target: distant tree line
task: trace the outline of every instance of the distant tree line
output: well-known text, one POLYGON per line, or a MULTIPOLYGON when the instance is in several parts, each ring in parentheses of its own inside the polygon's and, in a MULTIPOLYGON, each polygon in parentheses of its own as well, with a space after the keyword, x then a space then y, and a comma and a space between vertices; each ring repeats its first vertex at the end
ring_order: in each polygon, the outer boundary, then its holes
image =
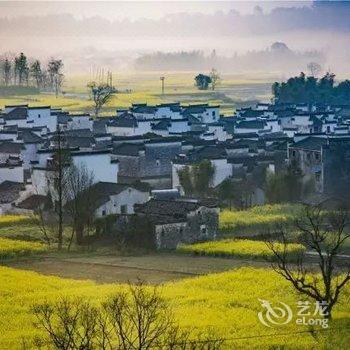
POLYGON ((316 103, 337 104, 350 104, 350 80, 344 80, 335 85, 335 74, 328 72, 321 78, 317 78, 313 76, 307 76, 302 72, 299 76, 293 77, 282 83, 275 82, 272 87, 272 92, 274 97, 275 103, 303 103, 312 104, 316 103))
POLYGON ((20 54, 12 58, 8 57, 0 58, 0 68, 1 84, 6 87, 15 86, 19 87, 28 86, 26 87, 33 86, 40 90, 50 90, 56 93, 56 96, 60 91, 64 79, 63 68, 63 61, 55 58, 51 58, 45 67, 38 59, 29 59, 22 51, 20 54))
POLYGON ((314 51, 298 52, 291 50, 284 42, 275 42, 269 47, 263 50, 252 50, 242 54, 235 53, 231 56, 224 56, 217 54, 214 49, 208 54, 198 50, 173 52, 157 52, 144 54, 135 60, 135 68, 141 70, 164 71, 177 71, 208 70, 215 66, 219 71, 227 72, 249 70, 275 70, 287 72, 299 71, 300 67, 304 67, 315 72, 315 67, 320 66, 325 63, 325 58, 320 52, 314 51))

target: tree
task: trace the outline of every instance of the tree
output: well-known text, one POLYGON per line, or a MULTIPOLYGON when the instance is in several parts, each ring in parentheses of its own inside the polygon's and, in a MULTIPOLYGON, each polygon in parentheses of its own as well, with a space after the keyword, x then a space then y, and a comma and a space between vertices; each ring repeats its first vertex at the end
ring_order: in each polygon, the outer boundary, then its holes
POLYGON ((23 85, 23 82, 26 81, 28 82, 28 75, 29 69, 27 59, 27 58, 22 51, 18 57, 15 57, 14 73, 15 77, 15 84, 16 82, 16 78, 18 78, 18 83, 19 85, 23 85))
POLYGON ((56 97, 57 97, 61 89, 62 84, 64 80, 64 75, 62 71, 63 67, 63 63, 62 60, 58 59, 51 59, 48 64, 48 69, 47 67, 50 82, 51 86, 51 88, 55 93, 56 97))
POLYGON ((221 202, 228 202, 230 210, 232 209, 232 205, 235 198, 235 187, 233 183, 232 179, 226 179, 219 185, 218 190, 218 196, 221 202))
POLYGON ((199 163, 189 166, 184 167, 178 171, 179 181, 186 195, 193 195, 204 196, 209 193, 213 177, 215 173, 215 169, 209 160, 204 160, 199 163))
POLYGON ((212 68, 211 72, 210 73, 211 84, 212 90, 215 90, 216 86, 220 83, 221 79, 221 78, 218 72, 215 68, 212 68))
POLYGON ((69 169, 71 165, 71 159, 69 149, 66 148, 64 134, 60 127, 57 127, 55 138, 54 136, 56 148, 50 163, 48 179, 49 195, 51 195, 54 205, 54 209, 57 219, 57 230, 58 250, 61 250, 63 246, 63 233, 64 229, 63 224, 64 215, 65 195, 67 188, 69 169))
POLYGON ((3 63, 3 75, 5 87, 6 85, 7 87, 10 83, 11 79, 11 63, 7 57, 3 63))
POLYGON ((90 303, 79 298, 73 299, 64 298, 54 303, 46 302, 32 306, 36 320, 34 324, 36 328, 45 332, 46 337, 35 338, 36 347, 52 346, 56 349, 63 350, 75 350, 79 349, 92 350, 98 349, 109 350, 117 349, 122 350, 160 350, 164 349, 171 350, 219 350, 223 342, 221 339, 212 340, 207 337, 190 340, 190 331, 181 331, 174 321, 172 310, 159 293, 157 288, 146 288, 141 282, 133 286, 129 285, 128 292, 121 291, 110 297, 100 306, 94 306, 90 303))
POLYGON ((321 65, 316 62, 311 62, 307 64, 307 68, 309 72, 312 77, 316 77, 321 73, 322 69, 321 65))
MULTIPOLYGON (((97 194, 94 185, 94 174, 88 171, 84 165, 76 166, 72 164, 67 170, 66 175, 66 183, 64 187, 64 197, 66 202, 65 209, 72 223, 72 238, 76 235, 76 244, 83 244, 85 230, 91 228, 94 220, 95 203, 97 198, 97 194)), ((71 238, 70 243, 71 245, 72 240, 71 238)))
POLYGON ((110 86, 106 84, 102 83, 98 84, 95 82, 90 82, 88 85, 91 97, 94 103, 94 114, 96 118, 97 118, 102 107, 111 99, 113 95, 115 90, 110 86))
POLYGON ((186 166, 178 170, 178 174, 180 185, 182 186, 183 190, 186 195, 191 195, 194 193, 194 189, 192 181, 192 177, 191 170, 189 166, 186 166))
POLYGON ((301 199, 304 190, 306 190, 306 186, 307 185, 303 186, 302 181, 302 175, 301 171, 293 161, 285 170, 275 174, 268 173, 266 177, 265 188, 266 197, 270 203, 296 202, 301 199))
POLYGON ((200 74, 195 77, 195 81, 196 85, 199 90, 207 90, 210 83, 212 82, 210 76, 202 74, 200 74))
POLYGON ((42 83, 43 76, 42 74, 41 65, 39 60, 36 60, 31 64, 30 69, 30 73, 34 80, 38 89, 41 87, 42 83))
POLYGON ((210 185, 212 184, 212 180, 215 173, 215 169, 210 160, 204 160, 194 166, 193 171, 194 185, 194 189, 196 194, 201 196, 206 195, 209 193, 210 185))
POLYGON ((297 260, 297 264, 292 264, 288 257, 288 231, 284 228, 280 228, 279 233, 279 241, 282 241, 284 249, 279 250, 273 241, 268 242, 267 245, 275 256, 277 262, 273 266, 274 270, 286 279, 298 292, 311 298, 326 308, 325 317, 331 319, 333 307, 337 303, 341 292, 350 279, 350 271, 349 266, 345 272, 340 268, 338 259, 344 245, 350 237, 350 233, 346 233, 345 229, 347 224, 348 213, 344 210, 324 211, 322 206, 305 206, 304 211, 295 221, 293 228, 300 236, 299 241, 305 245, 307 250, 312 252, 317 259, 317 265, 310 264, 306 256, 305 252, 301 252, 297 260))

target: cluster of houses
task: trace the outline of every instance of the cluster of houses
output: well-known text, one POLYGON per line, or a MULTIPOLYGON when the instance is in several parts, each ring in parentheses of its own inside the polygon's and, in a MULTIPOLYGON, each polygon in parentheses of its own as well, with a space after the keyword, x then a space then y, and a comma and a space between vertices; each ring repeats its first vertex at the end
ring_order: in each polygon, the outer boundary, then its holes
MULTIPOLYGON (((289 104, 279 105, 260 103, 253 108, 242 108, 230 117, 220 115, 220 107, 207 104, 183 106, 178 103, 169 103, 153 106, 142 104, 133 104, 129 109, 117 110, 114 116, 94 119, 87 114, 72 115, 68 112, 47 106, 33 107, 26 105, 6 106, 0 113, 0 212, 32 212, 44 201, 47 195, 50 165, 57 148, 57 129, 64 135, 64 146, 69 152, 73 165, 82 165, 93 174, 94 181, 99 190, 100 196, 96 202, 95 217, 102 217, 112 214, 131 215, 148 215, 154 217, 159 247, 173 247, 179 242, 193 241, 216 236, 218 209, 213 203, 208 205, 199 200, 184 198, 178 170, 189 167, 209 159, 215 170, 211 185, 214 189, 226 179, 256 178, 255 189, 249 200, 250 205, 263 204, 265 200, 263 186, 258 180, 258 174, 267 171, 275 173, 293 161, 299 166, 306 181, 312 179, 315 183, 315 192, 323 194, 330 190, 337 174, 330 161, 334 157, 339 144, 344 145, 343 149, 349 150, 350 138, 350 106, 297 105, 289 104), (216 218, 216 224, 207 225, 206 212, 216 218), (193 216, 198 217, 196 228, 188 229, 193 216)), ((345 150, 343 163, 350 162, 349 152, 345 150)))

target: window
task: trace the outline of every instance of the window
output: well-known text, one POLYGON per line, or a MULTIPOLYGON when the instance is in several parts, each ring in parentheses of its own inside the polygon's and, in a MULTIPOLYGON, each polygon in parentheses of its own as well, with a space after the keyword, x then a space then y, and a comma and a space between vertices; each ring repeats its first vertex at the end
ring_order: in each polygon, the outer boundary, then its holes
POLYGON ((156 161, 156 165, 159 166, 160 166, 160 160, 158 158, 156 161))
POLYGON ((327 126, 327 133, 330 133, 331 131, 331 130, 330 126, 327 126))
POLYGON ((106 209, 102 210, 102 216, 106 216, 106 210, 104 210, 106 209))
POLYGON ((200 228, 201 234, 206 235, 207 235, 207 226, 205 225, 201 225, 200 228))
POLYGON ((296 155, 296 151, 294 149, 292 152, 292 156, 295 157, 296 155))
POLYGON ((315 153, 315 158, 318 162, 320 159, 321 158, 319 153, 315 153))
POLYGON ((38 118, 41 118, 41 116, 42 115, 38 114, 38 118))
POLYGON ((321 174, 322 173, 319 172, 315 173, 315 178, 317 182, 320 182, 321 180, 321 174))
POLYGON ((215 111, 212 111, 212 116, 215 116, 215 111))
POLYGON ((127 214, 127 205, 122 205, 121 204, 120 209, 121 214, 127 214))

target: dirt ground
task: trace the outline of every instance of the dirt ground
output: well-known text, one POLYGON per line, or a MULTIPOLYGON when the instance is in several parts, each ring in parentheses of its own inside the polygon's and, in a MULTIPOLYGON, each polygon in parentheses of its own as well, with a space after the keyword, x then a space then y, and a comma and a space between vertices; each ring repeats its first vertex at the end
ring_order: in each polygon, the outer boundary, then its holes
POLYGON ((18 261, 9 262, 5 265, 12 267, 22 269, 35 271, 44 274, 76 279, 88 279, 93 280, 99 283, 112 283, 135 282, 138 280, 153 284, 159 284, 164 282, 216 272, 224 271, 243 266, 267 266, 268 263, 243 260, 206 257, 197 257, 173 254, 152 254, 148 255, 123 257, 110 255, 94 256, 52 257, 47 257, 40 259, 29 259, 18 261))

